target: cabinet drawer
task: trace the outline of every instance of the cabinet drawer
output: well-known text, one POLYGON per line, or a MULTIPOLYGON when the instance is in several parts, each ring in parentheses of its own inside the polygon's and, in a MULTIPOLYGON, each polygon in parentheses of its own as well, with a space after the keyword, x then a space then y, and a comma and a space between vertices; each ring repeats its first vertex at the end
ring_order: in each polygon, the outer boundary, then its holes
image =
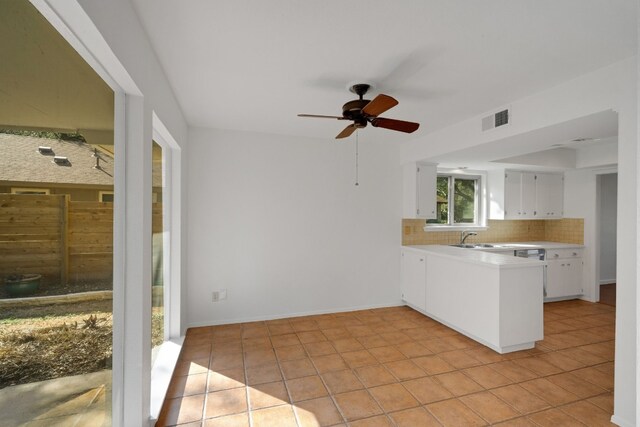
POLYGON ((547 251, 546 256, 548 260, 556 259, 579 258, 583 258, 583 249, 574 248, 572 249, 556 249, 547 251))

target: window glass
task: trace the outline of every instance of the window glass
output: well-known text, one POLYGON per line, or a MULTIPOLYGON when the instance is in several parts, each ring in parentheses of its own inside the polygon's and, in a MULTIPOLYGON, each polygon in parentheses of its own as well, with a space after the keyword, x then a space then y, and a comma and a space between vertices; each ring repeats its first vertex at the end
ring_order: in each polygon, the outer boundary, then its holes
POLYGON ((476 179, 466 179, 454 178, 454 223, 468 223, 472 224, 476 223, 476 179))
POLYGON ((437 205, 436 212, 436 218, 427 220, 427 224, 442 225, 449 225, 451 226, 459 224, 478 225, 480 221, 478 212, 479 200, 478 190, 480 177, 476 176, 448 175, 442 174, 437 177, 436 190, 437 205))
POLYGON ((443 224, 448 224, 449 220, 449 201, 448 203, 449 195, 449 184, 450 178, 445 176, 439 176, 437 179, 436 193, 437 201, 437 216, 435 220, 430 221, 430 223, 443 224))
POLYGON ((152 363, 154 362, 161 345, 165 340, 165 304, 164 306, 166 288, 164 263, 166 262, 164 253, 165 239, 164 226, 166 219, 164 218, 162 202, 158 202, 158 194, 161 194, 164 188, 163 153, 163 147, 154 141, 152 150, 153 154, 152 173, 153 184, 152 189, 153 202, 152 207, 152 305, 152 335, 151 339, 152 349, 152 363))

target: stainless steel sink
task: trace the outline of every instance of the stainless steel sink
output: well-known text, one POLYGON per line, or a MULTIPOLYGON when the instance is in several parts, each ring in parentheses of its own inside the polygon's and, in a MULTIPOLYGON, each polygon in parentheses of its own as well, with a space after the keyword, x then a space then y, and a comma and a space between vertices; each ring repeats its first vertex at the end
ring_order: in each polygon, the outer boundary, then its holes
POLYGON ((463 248, 493 248, 494 246, 490 244, 453 244, 449 246, 451 246, 463 248))

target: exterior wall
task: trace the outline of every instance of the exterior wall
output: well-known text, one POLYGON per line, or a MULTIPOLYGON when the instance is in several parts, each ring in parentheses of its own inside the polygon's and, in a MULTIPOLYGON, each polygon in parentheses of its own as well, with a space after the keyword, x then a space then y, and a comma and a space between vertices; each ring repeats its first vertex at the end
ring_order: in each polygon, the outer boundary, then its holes
POLYGON ((41 184, 27 183, 17 183, 8 185, 0 184, 0 193, 11 194, 12 188, 18 187, 21 188, 36 188, 49 189, 51 195, 62 195, 69 194, 71 201, 99 201, 99 191, 113 191, 113 187, 106 187, 98 189, 72 188, 56 187, 46 183, 41 184))

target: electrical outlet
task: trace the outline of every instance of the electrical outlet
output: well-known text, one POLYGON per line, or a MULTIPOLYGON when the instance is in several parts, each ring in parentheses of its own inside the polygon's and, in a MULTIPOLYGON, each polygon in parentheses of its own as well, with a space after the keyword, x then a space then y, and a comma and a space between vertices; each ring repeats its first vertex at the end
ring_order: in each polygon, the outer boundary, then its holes
POLYGON ((212 302, 217 302, 221 300, 226 300, 227 298, 227 291, 226 289, 222 289, 222 290, 212 292, 212 302))

